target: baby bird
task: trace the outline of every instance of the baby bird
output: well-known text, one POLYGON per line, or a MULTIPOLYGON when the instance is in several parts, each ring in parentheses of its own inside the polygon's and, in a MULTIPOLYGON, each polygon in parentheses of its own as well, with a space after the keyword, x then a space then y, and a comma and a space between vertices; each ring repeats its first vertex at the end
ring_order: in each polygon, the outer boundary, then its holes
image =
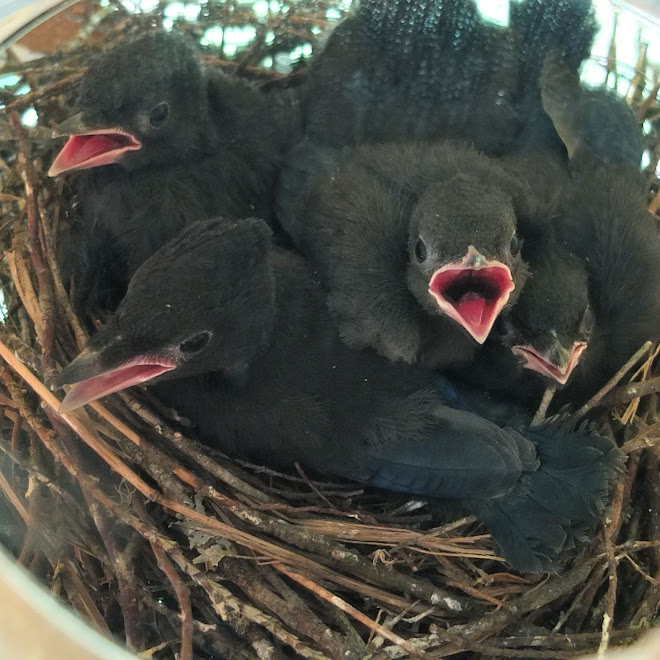
POLYGON ((278 199, 282 226, 311 262, 329 291, 329 304, 339 320, 341 332, 348 344, 355 347, 371 346, 392 360, 440 366, 469 360, 478 345, 484 342, 499 314, 514 303, 526 278, 527 269, 520 256, 520 242, 516 233, 517 214, 526 210, 525 189, 496 163, 463 144, 449 141, 432 145, 424 143, 363 146, 349 152, 305 145, 306 159, 293 155, 283 172, 278 199))
POLYGON ((472 0, 403 0, 393 3, 383 0, 363 0, 356 11, 333 30, 323 51, 313 60, 301 99, 304 135, 311 141, 334 148, 370 143, 417 140, 464 139, 491 156, 523 149, 561 146, 541 106, 538 85, 545 56, 552 48, 560 50, 576 71, 588 54, 597 29, 591 0, 525 0, 511 3, 510 25, 506 28, 486 23, 472 0))
POLYGON ((559 57, 553 56, 546 62, 541 89, 544 106, 566 146, 570 157, 571 182, 563 194, 557 222, 557 235, 585 264, 594 322, 591 341, 575 374, 559 398, 560 402, 582 403, 604 385, 646 340, 660 340, 660 242, 654 220, 647 210, 644 179, 639 170, 642 150, 641 131, 631 110, 626 103, 612 92, 588 89, 580 85, 578 78, 559 57))
POLYGON ((660 248, 654 224, 646 209, 639 164, 641 157, 641 133, 630 107, 612 91, 584 88, 570 66, 566 66, 560 56, 553 52, 547 59, 542 77, 541 94, 550 119, 564 142, 571 161, 565 166, 545 152, 508 156, 503 162, 507 171, 528 181, 539 206, 533 223, 517 227, 524 240, 523 255, 532 273, 515 307, 502 323, 498 339, 492 338, 480 353, 474 369, 461 371, 460 378, 495 391, 505 391, 520 402, 536 403, 544 384, 561 388, 555 398, 556 404, 580 404, 599 389, 646 340, 660 337, 660 248), (543 376, 543 382, 520 370, 522 366, 543 376), (507 349, 520 358, 518 368, 507 349))
POLYGON ((75 184, 81 210, 70 235, 65 237, 61 263, 73 285, 74 300, 80 313, 113 308, 120 301, 128 281, 139 265, 189 223, 222 213, 234 218, 252 214, 269 220, 280 154, 287 146, 294 124, 294 109, 282 101, 268 96, 243 80, 203 67, 195 45, 179 34, 154 32, 114 46, 92 64, 82 79, 78 103, 79 112, 56 128, 55 135, 70 137, 49 170, 51 177, 76 171, 75 184))
POLYGON ((113 319, 92 338, 88 347, 60 374, 60 385, 75 383, 59 408, 64 413, 95 399, 137 383, 155 380, 155 393, 194 422, 203 441, 220 449, 286 467, 296 460, 321 473, 347 477, 367 485, 421 495, 460 500, 483 520, 513 567, 525 571, 553 570, 595 526, 607 498, 608 483, 620 465, 620 453, 608 439, 551 425, 531 430, 503 429, 472 414, 447 407, 431 386, 432 373, 390 363, 370 351, 353 351, 341 341, 326 306, 324 292, 301 257, 272 245, 268 227, 258 219, 233 222, 215 220, 191 225, 138 269, 113 319))

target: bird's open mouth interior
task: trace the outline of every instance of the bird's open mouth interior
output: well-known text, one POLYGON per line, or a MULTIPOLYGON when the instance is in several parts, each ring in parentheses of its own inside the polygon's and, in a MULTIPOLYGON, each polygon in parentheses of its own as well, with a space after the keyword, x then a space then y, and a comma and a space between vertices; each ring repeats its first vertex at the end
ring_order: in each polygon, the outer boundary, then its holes
POLYGON ((54 176, 60 173, 90 168, 115 163, 127 152, 140 149, 142 145, 136 138, 127 132, 120 129, 100 129, 92 133, 75 135, 71 135, 49 170, 49 175, 54 176))
POLYGON ((74 384, 62 402, 59 409, 60 412, 67 412, 107 395, 150 380, 177 367, 175 361, 167 358, 139 357, 98 375, 74 384))
POLYGON ((520 346, 513 346, 512 352, 525 360, 524 367, 548 377, 563 385, 567 382, 573 370, 578 363, 582 353, 586 348, 587 344, 584 342, 574 342, 568 360, 563 364, 558 365, 554 363, 547 357, 530 345, 520 346))
POLYGON ((429 286, 429 292, 433 295, 441 309, 451 318, 467 330, 479 343, 483 343, 488 335, 497 316, 506 303, 514 286, 509 268, 501 264, 478 268, 472 268, 461 265, 445 266, 434 273, 429 286))

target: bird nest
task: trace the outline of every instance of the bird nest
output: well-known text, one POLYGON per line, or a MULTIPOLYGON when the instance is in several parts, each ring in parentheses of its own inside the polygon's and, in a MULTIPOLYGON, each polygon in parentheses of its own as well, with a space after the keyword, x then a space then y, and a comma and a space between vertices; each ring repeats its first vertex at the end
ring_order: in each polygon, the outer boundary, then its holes
MULTIPOLYGON (((473 517, 463 517, 434 528, 426 502, 398 495, 364 490, 354 484, 317 481, 299 466, 287 474, 227 457, 199 444, 186 421, 141 390, 115 395, 74 414, 58 414, 58 397, 48 387, 57 371, 77 354, 87 340, 83 324, 74 314, 55 262, 58 226, 65 221, 73 200, 66 180, 45 177, 55 152, 49 136, 53 124, 68 116, 79 79, 91 56, 107 44, 161 24, 163 5, 153 14, 128 14, 117 1, 104 8, 88 2, 76 39, 55 54, 26 64, 9 62, 0 73, 17 75, 15 87, 1 89, 0 145, 2 276, 7 315, 0 329, 0 490, 0 541, 42 582, 104 633, 151 657, 210 658, 335 658, 447 656, 465 651, 488 657, 562 658, 632 641, 653 624, 660 601, 660 420, 652 347, 646 345, 631 359, 626 373, 615 379, 580 412, 600 405, 599 428, 617 441, 629 458, 603 525, 584 553, 557 575, 517 575, 496 555, 489 536, 473 517), (39 123, 29 128, 19 119, 27 107, 36 109, 39 123), (32 91, 18 94, 26 83, 32 91)), ((318 32, 328 27, 323 3, 297 3, 259 20, 249 8, 230 2, 220 5, 208 3, 196 21, 177 25, 198 37, 211 25, 255 25, 253 42, 233 59, 218 58, 207 48, 206 62, 275 85, 292 85, 305 71, 287 75, 256 65, 275 52, 308 43, 315 49, 318 32)), ((650 121, 648 181, 652 213, 660 206, 656 176, 660 148, 654 123, 660 115, 656 95, 660 83, 646 67, 644 48, 628 94, 641 122, 650 121), (644 91, 647 76, 656 84, 650 95, 644 91)), ((603 64, 615 76, 612 60, 603 64)))

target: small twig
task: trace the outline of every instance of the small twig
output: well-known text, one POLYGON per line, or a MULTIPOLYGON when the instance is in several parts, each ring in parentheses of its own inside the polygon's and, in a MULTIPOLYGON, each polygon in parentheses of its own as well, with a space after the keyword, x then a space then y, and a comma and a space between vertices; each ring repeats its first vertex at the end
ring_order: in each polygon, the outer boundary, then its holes
POLYGON ((264 580, 244 561, 225 557, 217 569, 226 577, 232 579, 251 600, 264 610, 274 614, 297 634, 315 640, 323 652, 330 657, 344 658, 348 660, 361 660, 364 656, 364 645, 356 648, 345 638, 340 634, 328 628, 300 598, 290 598, 278 596, 264 584, 264 580))
POLYGON ((618 564, 614 555, 612 542, 607 533, 605 535, 605 543, 609 569, 608 588, 605 598, 605 611, 603 615, 601 639, 598 651, 599 655, 603 654, 608 647, 611 634, 614 622, 614 609, 616 602, 616 597, 618 582, 618 564))
POLYGON ((660 392, 660 375, 643 381, 631 383, 617 388, 603 399, 603 404, 609 407, 613 407, 620 404, 628 403, 636 398, 660 392))
POLYGON ((626 442, 622 445, 621 450, 623 452, 629 454, 642 449, 652 447, 656 445, 660 442, 660 435, 653 438, 648 437, 660 429, 660 422, 656 422, 656 423, 643 429, 642 431, 626 442))
POLYGON ((0 471, 0 488, 10 502, 28 527, 30 527, 31 517, 21 498, 16 494, 7 480, 4 475, 0 471))
POLYGON ((335 508, 331 501, 311 482, 298 462, 295 462, 294 466, 296 470, 301 477, 305 483, 317 496, 324 503, 331 509, 335 508))
POLYGON ((106 513, 87 491, 82 489, 86 499, 93 519, 101 536, 116 576, 119 594, 119 602, 123 615, 126 644, 128 648, 134 651, 140 651, 144 649, 144 642, 140 627, 140 611, 135 586, 135 579, 132 573, 130 564, 131 558, 121 553, 115 541, 112 526, 106 513))
POLYGON ((415 658, 425 653, 416 649, 402 638, 389 630, 380 625, 340 598, 307 578, 293 571, 280 563, 274 563, 273 567, 308 589, 321 598, 329 602, 354 618, 377 634, 403 649, 415 658))
POLYGON ((577 421, 586 415, 590 410, 599 405, 603 399, 620 381, 630 369, 646 355, 651 351, 653 344, 651 341, 647 341, 617 372, 603 388, 597 393, 585 404, 571 416, 571 421, 577 421))
POLYGON ((70 89, 73 89, 84 73, 84 68, 64 78, 18 98, 3 109, 3 112, 12 112, 23 109, 48 96, 54 96, 70 89))
POLYGON ((18 159, 22 166, 22 175, 25 189, 28 221, 28 242, 39 286, 39 303, 43 324, 42 349, 42 359, 45 379, 48 384, 52 383, 55 376, 54 361, 55 323, 55 313, 54 298, 50 276, 45 265, 39 241, 39 226, 42 222, 37 203, 37 177, 30 159, 29 148, 24 128, 15 112, 11 112, 10 118, 19 143, 18 159))
POLYGON ((179 603, 181 614, 181 647, 180 660, 192 660, 193 656, 193 617, 189 590, 181 578, 161 547, 156 542, 151 542, 151 547, 156 557, 159 568, 163 571, 172 585, 179 603))
POLYGON ((507 603, 507 608, 492 612, 467 624, 451 627, 448 632, 465 641, 457 646, 452 643, 443 648, 443 657, 449 653, 464 648, 468 648, 471 641, 480 641, 520 619, 525 613, 539 609, 569 593, 579 585, 583 583, 590 574, 598 560, 594 558, 582 561, 561 575, 550 578, 543 586, 531 589, 517 598, 507 603))
POLYGON ((556 390, 556 386, 548 386, 544 393, 541 401, 531 423, 531 426, 537 426, 541 424, 545 421, 546 413, 555 394, 556 390))

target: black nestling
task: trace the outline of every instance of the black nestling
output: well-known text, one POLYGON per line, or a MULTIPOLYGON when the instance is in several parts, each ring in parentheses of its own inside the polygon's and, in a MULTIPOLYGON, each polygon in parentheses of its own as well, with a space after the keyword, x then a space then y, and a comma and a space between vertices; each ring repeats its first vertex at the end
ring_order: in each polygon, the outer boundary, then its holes
MULTIPOLYGON (((512 36, 517 67, 516 89, 512 96, 512 102, 516 110, 518 132, 515 140, 508 151, 531 151, 544 150, 565 156, 564 146, 558 137, 555 129, 543 107, 540 91, 540 82, 548 56, 553 53, 560 55, 567 70, 577 79, 580 66, 589 57, 598 28, 595 12, 592 0, 521 0, 510 3, 510 17, 509 26, 512 36)), ((599 128, 594 124, 592 131, 596 134, 599 128)))
POLYGON ((625 101, 612 94, 584 88, 558 58, 552 58, 547 63, 541 89, 544 105, 569 151, 572 181, 563 194, 557 226, 559 236, 586 264, 594 316, 593 337, 577 372, 560 400, 580 403, 601 388, 646 340, 660 340, 660 242, 655 221, 647 209, 644 178, 639 169, 641 152, 641 131, 625 101), (603 140, 595 138, 600 130, 608 139, 603 140))
POLYGON ((473 362, 450 369, 450 374, 455 380, 454 387, 467 403, 465 407, 498 423, 504 418, 535 410, 546 387, 564 388, 587 351, 593 334, 593 315, 589 300, 586 264, 553 237, 549 227, 544 227, 534 236, 527 235, 523 245, 522 255, 529 268, 529 276, 516 304, 500 318, 488 339, 477 353, 473 362))
POLYGON ((608 381, 645 341, 660 341, 660 244, 655 221, 647 209, 643 175, 628 166, 595 165, 575 173, 575 183, 567 193, 566 208, 560 219, 560 234, 571 248, 585 260, 589 277, 589 286, 594 312, 594 333, 584 360, 565 394, 567 401, 580 403, 593 394, 608 381))
POLYGON ((521 571, 552 570, 582 540, 592 534, 607 497, 608 480, 619 470, 620 454, 608 439, 555 426, 519 431, 499 427, 475 415, 447 407, 431 385, 432 374, 420 369, 395 365, 369 351, 353 351, 340 340, 325 301, 325 294, 301 257, 271 245, 269 229, 262 221, 248 220, 233 223, 221 220, 193 224, 138 269, 114 318, 91 339, 89 347, 60 374, 60 384, 76 383, 60 406, 65 413, 95 398, 157 377, 156 394, 195 423, 202 440, 222 450, 247 455, 253 459, 288 466, 297 460, 322 473, 348 477, 375 487, 461 501, 487 522, 506 558, 521 571))
POLYGON ((95 307, 112 308, 119 302, 134 270, 188 223, 221 214, 236 218, 252 215, 269 219, 280 152, 286 147, 294 121, 294 108, 280 99, 270 97, 243 80, 202 66, 196 47, 183 36, 173 33, 149 33, 135 40, 117 44, 93 63, 82 79, 78 103, 79 112, 56 128, 55 136, 71 136, 49 170, 50 176, 79 171, 75 182, 82 210, 62 255, 63 266, 73 281, 74 295, 79 311, 92 311, 95 307))
POLYGON ((641 157, 641 133, 629 105, 612 91, 582 87, 576 72, 556 53, 549 54, 543 70, 540 93, 549 116, 564 143, 570 159, 568 166, 548 151, 508 155, 502 162, 509 173, 529 183, 537 209, 517 228, 524 241, 523 257, 530 267, 530 277, 518 301, 480 353, 473 368, 461 370, 460 379, 535 405, 543 385, 548 384, 564 389, 555 399, 560 403, 580 403, 602 385, 644 341, 658 336, 658 242, 644 205, 643 184, 638 170, 641 157), (651 302, 638 312, 633 306, 640 294, 651 302), (545 376, 542 383, 530 371, 521 372, 520 365, 545 376), (521 360, 517 366, 507 347, 521 360))
POLYGON ((504 331, 501 340, 514 356, 519 357, 525 368, 544 376, 551 385, 565 385, 587 347, 593 331, 593 315, 589 302, 586 267, 578 257, 562 247, 558 242, 549 242, 541 253, 527 258, 531 274, 517 304, 503 321, 504 331))
POLYGON ((538 87, 544 58, 551 49, 558 49, 576 70, 589 53, 597 29, 591 0, 526 0, 511 3, 509 27, 486 24, 472 0, 363 0, 354 14, 338 25, 330 36, 324 50, 313 60, 301 98, 303 125, 307 139, 334 148, 369 143, 447 138, 468 140, 479 149, 493 156, 514 150, 550 145, 562 148, 542 110, 538 87))
POLYGON ((371 346, 392 360, 440 366, 469 360, 479 343, 483 343, 499 313, 514 303, 526 278, 526 267, 520 256, 520 242, 516 234, 517 211, 525 207, 525 188, 514 178, 508 177, 499 164, 462 143, 446 142, 431 144, 365 145, 347 153, 307 143, 306 158, 293 157, 283 170, 278 197, 281 224, 314 266, 330 293, 328 302, 338 318, 342 335, 351 347, 371 346), (310 169, 323 170, 319 177, 304 168, 311 163, 310 169))
POLYGON ((480 149, 496 152, 509 140, 516 121, 510 98, 515 67, 508 30, 485 25, 471 0, 410 0, 363 0, 356 11, 333 30, 323 51, 312 61, 306 85, 302 89, 301 105, 305 135, 315 142, 333 147, 375 142, 465 137, 471 139, 480 149))

